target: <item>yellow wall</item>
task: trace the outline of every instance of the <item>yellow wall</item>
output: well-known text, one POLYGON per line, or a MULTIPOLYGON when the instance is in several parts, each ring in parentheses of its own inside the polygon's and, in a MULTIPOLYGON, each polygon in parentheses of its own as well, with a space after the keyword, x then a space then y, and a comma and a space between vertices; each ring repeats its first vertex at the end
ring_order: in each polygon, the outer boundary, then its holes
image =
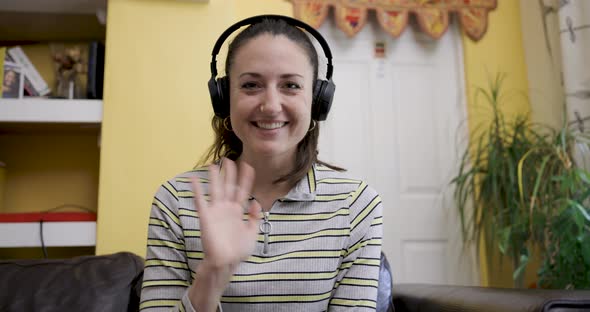
POLYGON ((149 212, 153 194, 161 183, 179 173, 192 168, 211 142, 212 134, 210 127, 212 112, 206 84, 210 76, 209 65, 211 49, 218 36, 232 23, 246 16, 265 13, 291 14, 291 6, 289 2, 277 0, 273 1, 213 0, 201 4, 189 1, 152 0, 110 0, 107 25, 106 62, 99 199, 99 210, 97 234, 97 255, 124 250, 144 255, 149 212))
MULTIPOLYGON (((507 0, 498 0, 498 7, 490 13, 487 33, 480 41, 475 42, 464 36, 463 41, 466 81, 469 99, 468 114, 470 129, 472 133, 476 125, 482 122, 489 112, 487 107, 476 106, 472 99, 473 87, 487 87, 489 78, 499 72, 507 72, 507 78, 503 87, 507 91, 527 92, 528 88, 527 71, 525 60, 521 27, 520 10, 519 1, 507 0)), ((503 111, 508 115, 525 112, 530 109, 529 105, 520 98, 516 98, 512 101, 504 104, 503 111)))
MULTIPOLYGON (((480 41, 475 42, 463 35, 463 41, 465 68, 465 74, 468 96, 468 116, 470 132, 473 134, 476 127, 487 119, 490 113, 489 106, 474 102, 473 95, 474 87, 487 87, 489 78, 500 72, 508 73, 503 87, 505 91, 517 92, 528 97, 528 86, 527 73, 521 28, 520 2, 511 0, 498 0, 498 7, 490 13, 487 33, 480 41)), ((481 262, 481 285, 509 287, 512 285, 511 274, 511 268, 509 260, 505 259, 502 263, 495 261, 487 263, 485 253, 480 256, 481 262)), ((518 113, 524 113, 530 111, 530 104, 519 95, 513 97, 502 105, 502 109, 508 117, 518 113)))

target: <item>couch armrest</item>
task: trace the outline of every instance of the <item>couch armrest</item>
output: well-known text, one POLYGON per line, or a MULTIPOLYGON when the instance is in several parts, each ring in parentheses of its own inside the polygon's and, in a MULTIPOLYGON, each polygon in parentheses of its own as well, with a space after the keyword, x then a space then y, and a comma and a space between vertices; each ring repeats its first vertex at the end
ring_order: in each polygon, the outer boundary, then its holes
POLYGON ((569 312, 590 311, 590 290, 554 290, 532 289, 512 289, 480 287, 416 284, 398 284, 393 286, 393 297, 396 312, 427 312, 434 311, 457 312, 494 312, 498 311, 511 312, 515 311, 532 312, 569 312))

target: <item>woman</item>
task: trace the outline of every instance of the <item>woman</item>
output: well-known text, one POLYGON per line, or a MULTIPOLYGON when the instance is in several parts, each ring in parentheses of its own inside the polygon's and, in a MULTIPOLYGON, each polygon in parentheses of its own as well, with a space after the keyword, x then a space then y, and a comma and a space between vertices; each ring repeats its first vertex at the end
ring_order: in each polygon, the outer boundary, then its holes
MULTIPOLYGON (((306 33, 294 26, 291 19, 276 17, 257 19, 229 44, 225 70, 229 77, 211 81, 226 95, 212 94, 216 114, 212 123, 216 135, 215 142, 205 159, 213 160, 213 164, 182 174, 162 185, 155 197, 150 219, 146 265, 142 293, 141 310, 216 311, 306 311, 375 310, 382 229, 381 201, 377 193, 362 181, 351 179, 335 168, 317 160, 319 124, 311 118, 324 119, 316 113, 318 102, 313 87, 319 83, 317 53, 306 33), (224 98, 228 106, 225 115, 218 98, 224 98)), ((213 59, 213 77, 217 73, 213 59)))

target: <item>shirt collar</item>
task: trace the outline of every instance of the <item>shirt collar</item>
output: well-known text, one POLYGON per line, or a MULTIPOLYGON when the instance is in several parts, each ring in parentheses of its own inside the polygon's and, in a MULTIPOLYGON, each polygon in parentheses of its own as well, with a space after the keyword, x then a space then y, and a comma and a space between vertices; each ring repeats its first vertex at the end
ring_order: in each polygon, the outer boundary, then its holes
MULTIPOLYGON (((317 184, 316 176, 316 164, 313 164, 304 177, 297 183, 295 187, 291 189, 283 199, 291 201, 311 201, 315 200, 317 184)), ((221 169, 222 162, 220 159, 217 163, 221 169)), ((249 200, 254 199, 254 197, 250 195, 249 200)))
POLYGON ((317 183, 316 178, 316 165, 314 164, 309 170, 306 175, 297 183, 295 187, 291 189, 284 199, 288 200, 301 201, 314 201, 316 194, 317 183))

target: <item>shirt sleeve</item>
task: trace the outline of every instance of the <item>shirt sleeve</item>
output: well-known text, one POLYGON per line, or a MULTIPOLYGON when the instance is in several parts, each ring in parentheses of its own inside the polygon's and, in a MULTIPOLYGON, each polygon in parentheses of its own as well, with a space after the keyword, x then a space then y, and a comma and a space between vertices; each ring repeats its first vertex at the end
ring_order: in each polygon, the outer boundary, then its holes
POLYGON ((185 245, 182 225, 180 221, 178 210, 179 203, 178 198, 178 193, 173 181, 168 181, 159 188, 152 203, 148 229, 147 251, 140 302, 140 311, 156 312, 161 311, 178 311, 195 312, 188 297, 188 288, 191 284, 193 271, 189 268, 185 250, 185 245))
POLYGON ((347 247, 344 251, 343 260, 339 268, 334 290, 329 305, 328 311, 332 312, 343 311, 375 311, 378 291, 378 284, 382 238, 382 206, 380 197, 375 190, 369 187, 363 182, 359 186, 351 199, 350 210, 350 233, 347 247))

